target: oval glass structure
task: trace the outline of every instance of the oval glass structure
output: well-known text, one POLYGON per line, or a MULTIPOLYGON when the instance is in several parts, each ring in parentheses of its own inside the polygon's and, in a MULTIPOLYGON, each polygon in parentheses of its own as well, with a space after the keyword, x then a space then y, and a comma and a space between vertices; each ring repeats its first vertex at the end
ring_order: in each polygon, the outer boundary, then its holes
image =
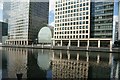
POLYGON ((50 44, 51 43, 52 33, 49 27, 44 27, 39 31, 38 36, 38 43, 43 44, 50 44))

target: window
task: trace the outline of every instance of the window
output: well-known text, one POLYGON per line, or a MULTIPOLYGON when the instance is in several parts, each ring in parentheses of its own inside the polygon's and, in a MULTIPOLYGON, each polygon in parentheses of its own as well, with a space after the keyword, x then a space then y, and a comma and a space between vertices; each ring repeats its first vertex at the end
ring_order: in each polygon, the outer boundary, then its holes
POLYGON ((86 21, 86 24, 88 24, 88 21, 86 21))
POLYGON ((86 16, 86 19, 88 19, 88 16, 86 16))
POLYGON ((86 38, 88 38, 88 35, 86 35, 86 38))
POLYGON ((88 30, 86 30, 86 33, 88 33, 88 30))
POLYGON ((86 7, 86 10, 88 10, 88 7, 86 7))
POLYGON ((80 7, 82 7, 82 4, 80 4, 80 7))
POLYGON ((88 15, 88 12, 86 12, 86 15, 88 15))

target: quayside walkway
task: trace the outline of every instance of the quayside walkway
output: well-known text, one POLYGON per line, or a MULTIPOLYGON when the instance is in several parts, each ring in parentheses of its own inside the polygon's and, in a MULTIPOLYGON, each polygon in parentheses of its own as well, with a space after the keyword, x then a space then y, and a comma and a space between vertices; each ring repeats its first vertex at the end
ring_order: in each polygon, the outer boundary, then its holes
POLYGON ((95 47, 84 47, 70 46, 51 46, 43 45, 45 46, 41 45, 1 45, 1 47, 6 47, 19 48, 26 48, 39 49, 46 49, 59 50, 70 50, 83 51, 90 51, 103 52, 110 52, 119 53, 120 52, 120 48, 114 48, 110 49, 109 47, 99 47, 101 48, 95 47))

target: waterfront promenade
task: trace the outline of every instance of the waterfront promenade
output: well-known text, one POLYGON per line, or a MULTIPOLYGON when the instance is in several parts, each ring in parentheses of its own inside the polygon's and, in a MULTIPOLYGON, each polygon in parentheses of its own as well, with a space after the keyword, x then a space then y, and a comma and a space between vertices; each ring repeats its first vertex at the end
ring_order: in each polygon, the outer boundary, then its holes
POLYGON ((1 45, 1 47, 5 47, 18 48, 24 48, 37 49, 45 49, 58 50, 69 50, 82 51, 91 51, 95 52, 93 51, 98 52, 107 52, 120 53, 120 47, 118 48, 112 48, 112 49, 111 51, 109 47, 99 47, 101 48, 95 47, 88 47, 90 48, 84 47, 70 46, 51 46, 43 45, 45 46, 41 45, 1 45))

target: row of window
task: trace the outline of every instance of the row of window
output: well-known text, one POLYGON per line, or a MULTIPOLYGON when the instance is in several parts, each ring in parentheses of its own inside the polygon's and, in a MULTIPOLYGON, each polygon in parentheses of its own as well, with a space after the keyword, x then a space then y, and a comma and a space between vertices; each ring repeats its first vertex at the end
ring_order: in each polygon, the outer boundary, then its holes
POLYGON ((107 5, 104 6, 102 4, 101 6, 97 6, 96 5, 95 10, 99 10, 104 9, 114 8, 113 5, 114 4, 110 5, 105 6, 107 5))
POLYGON ((114 4, 114 2, 110 1, 105 1, 101 2, 97 2, 96 1, 95 6, 104 5, 102 4, 107 5, 114 4))
POLYGON ((88 32, 88 30, 82 30, 78 31, 65 31, 59 32, 55 32, 55 34, 87 34, 88 32))
POLYGON ((114 21, 112 20, 105 20, 103 21, 95 21, 95 24, 101 24, 112 23, 114 21))
POLYGON ((103 30, 101 31, 97 30, 99 31, 94 31, 94 33, 99 34, 101 34, 112 33, 112 30, 103 30))
POLYGON ((106 26, 95 26, 95 29, 112 29, 112 26, 108 26, 110 25, 106 26))
POLYGON ((108 16, 102 15, 104 16, 95 16, 96 21, 98 19, 106 19, 113 18, 113 15, 106 15, 108 16))
POLYGON ((83 38, 88 38, 88 35, 72 35, 74 36, 70 35, 72 36, 54 36, 55 39, 61 38, 64 39, 73 39, 78 38, 76 39, 83 38))
MULTIPOLYGON (((55 24, 55 27, 64 26, 77 25, 81 25, 88 24, 90 22, 88 21, 81 21, 77 22, 79 21, 75 22, 65 23, 66 24, 62 23, 64 24, 60 23, 59 22, 58 20, 58 24, 55 24)), ((67 20, 66 19, 66 21, 67 21, 67 20)), ((57 23, 57 22, 56 21, 56 23, 57 23)))
MULTIPOLYGON (((67 9, 76 8, 80 7, 89 6, 89 3, 87 2, 85 3, 84 3, 79 4, 81 3, 77 4, 70 5, 72 4, 67 5, 63 4, 56 4, 56 8, 59 7, 57 8, 63 7, 63 10, 67 9), (66 6, 67 6, 67 7, 66 8, 66 6)), ((62 8, 61 9, 62 11, 62 8)))
POLYGON ((79 26, 67 27, 55 28, 57 27, 53 28, 56 30, 54 31, 59 30, 68 30, 81 29, 88 29, 88 25, 84 26, 79 26))
POLYGON ((56 23, 58 22, 71 21, 82 20, 86 20, 90 17, 86 16, 77 16, 75 17, 74 15, 74 19, 72 15, 68 17, 69 16, 64 15, 62 16, 55 16, 56 21, 55 19, 56 23), (66 20, 66 18, 67 18, 67 19, 66 20), (57 21, 57 19, 58 19, 58 20, 57 21), (59 19, 60 19, 60 20, 59 21, 59 19))
POLYGON ((67 1, 63 0, 64 1, 61 0, 57 1, 56 0, 56 4, 63 3, 67 5, 70 4, 76 4, 82 2, 86 2, 90 0, 71 0, 73 1, 69 0, 65 0, 67 1))
POLYGON ((109 10, 105 10, 97 11, 96 10, 95 15, 104 14, 113 13, 113 9, 109 10))
POLYGON ((75 9, 63 11, 57 11, 56 10, 55 15, 58 15, 65 14, 63 15, 68 14, 74 14, 72 13, 76 14, 75 13, 81 16, 84 15, 88 15, 89 11, 88 12, 88 8, 87 6, 85 10, 85 8, 80 8, 80 12, 78 11, 79 9, 75 9))

